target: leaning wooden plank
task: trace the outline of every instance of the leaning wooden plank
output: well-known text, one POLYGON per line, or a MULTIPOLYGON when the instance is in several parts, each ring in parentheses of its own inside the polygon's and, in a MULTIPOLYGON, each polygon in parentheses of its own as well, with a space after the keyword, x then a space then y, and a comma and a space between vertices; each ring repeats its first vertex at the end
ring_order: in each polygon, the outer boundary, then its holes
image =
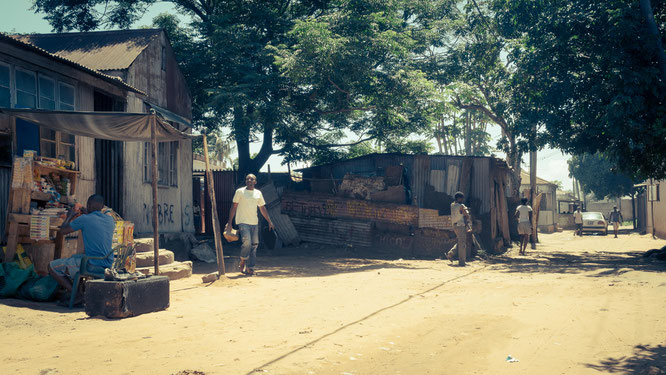
POLYGON ((491 198, 490 209, 490 213, 491 217, 490 222, 491 226, 490 227, 490 237, 494 243, 497 233, 497 210, 496 205, 497 207, 496 201, 495 194, 496 196, 495 190, 495 186, 494 179, 491 179, 490 198, 491 198))
POLYGON ((499 197, 499 203, 501 219, 501 226, 502 234, 504 242, 507 246, 511 243, 510 233, 509 218, 508 206, 506 196, 506 186, 503 180, 500 182, 498 195, 499 197))

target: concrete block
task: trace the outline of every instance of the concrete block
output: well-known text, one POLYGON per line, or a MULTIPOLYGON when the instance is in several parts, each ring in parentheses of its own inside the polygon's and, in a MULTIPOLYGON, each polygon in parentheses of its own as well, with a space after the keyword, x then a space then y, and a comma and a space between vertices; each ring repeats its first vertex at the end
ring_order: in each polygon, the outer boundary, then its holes
MULTIPOLYGON (((154 251, 148 252, 137 252, 136 257, 136 267, 149 267, 154 265, 154 251)), ((158 260, 160 265, 166 265, 174 262, 175 258, 173 252, 165 249, 159 249, 158 260)))
POLYGON ((153 242, 154 244, 153 238, 139 238, 134 240, 135 248, 137 253, 144 252, 153 252, 153 242))
MULTIPOLYGON (((176 262, 160 267, 160 276, 167 276, 171 280, 176 280, 192 276, 192 261, 186 261, 184 262, 176 262)), ((147 275, 153 275, 154 271, 154 267, 137 267, 137 271, 141 272, 147 275)))

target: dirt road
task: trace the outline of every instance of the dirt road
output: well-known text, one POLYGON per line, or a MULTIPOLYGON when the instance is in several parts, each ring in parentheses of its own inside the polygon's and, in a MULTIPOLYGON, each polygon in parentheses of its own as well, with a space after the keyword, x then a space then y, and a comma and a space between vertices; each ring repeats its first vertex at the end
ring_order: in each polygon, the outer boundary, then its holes
POLYGON ((51 304, 37 304, 14 300, 0 300, 0 325, 1 329, 0 374, 167 374, 200 372, 208 374, 515 374, 666 374, 666 263, 641 259, 640 253, 648 249, 664 246, 666 242, 635 234, 623 235, 619 238, 592 236, 576 239, 568 232, 540 236, 542 243, 525 257, 516 256, 517 250, 491 260, 470 262, 466 268, 451 267, 447 261, 334 259, 325 257, 265 257, 260 259, 261 275, 245 279, 236 274, 210 285, 203 285, 198 276, 172 283, 171 307, 167 311, 121 320, 90 319, 80 310, 72 312, 51 304), (507 363, 506 356, 513 355, 519 362, 507 363))

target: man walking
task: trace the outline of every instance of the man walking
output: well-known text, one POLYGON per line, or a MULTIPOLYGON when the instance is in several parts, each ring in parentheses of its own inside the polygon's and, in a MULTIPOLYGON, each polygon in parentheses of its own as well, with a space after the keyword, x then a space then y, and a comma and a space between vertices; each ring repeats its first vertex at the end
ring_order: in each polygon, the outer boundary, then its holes
POLYGON ((614 232, 614 237, 617 238, 618 236, 618 232, 620 224, 623 220, 622 213, 617 210, 617 206, 615 206, 609 216, 610 216, 610 220, 613 226, 614 232))
POLYGON ((515 216, 518 220, 518 232, 522 239, 519 254, 524 256, 527 246, 532 230, 532 218, 533 212, 532 208, 528 204, 528 198, 521 198, 521 204, 516 208, 515 216))
POLYGON ((256 262, 256 251, 259 243, 258 232, 258 222, 257 207, 268 223, 270 231, 274 229, 272 222, 265 207, 265 202, 262 193, 254 187, 257 181, 255 175, 250 174, 245 178, 246 186, 242 188, 237 189, 233 198, 233 204, 230 211, 229 219, 224 231, 231 231, 234 216, 238 225, 242 241, 240 259, 240 271, 245 274, 249 275, 253 275, 256 262))
POLYGON ((582 236, 582 230, 583 222, 582 213, 580 207, 577 207, 576 211, 574 213, 574 222, 576 227, 576 231, 574 232, 574 236, 577 235, 582 236))
POLYGON ((454 196, 455 200, 451 204, 451 221, 457 239, 457 243, 446 255, 448 260, 452 262, 457 251, 459 266, 465 266, 467 251, 467 229, 466 220, 469 221, 470 217, 469 213, 466 207, 463 203, 464 199, 464 194, 461 192, 456 192, 454 196))

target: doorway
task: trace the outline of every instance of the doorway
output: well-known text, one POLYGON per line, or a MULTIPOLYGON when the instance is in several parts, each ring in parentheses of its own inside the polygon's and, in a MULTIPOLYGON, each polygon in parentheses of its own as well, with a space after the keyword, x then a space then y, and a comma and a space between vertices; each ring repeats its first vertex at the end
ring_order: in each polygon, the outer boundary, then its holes
MULTIPOLYGON (((104 197, 106 205, 122 216, 123 176, 124 163, 123 162, 124 142, 107 140, 95 139, 95 159, 96 181, 96 193, 104 197)), ((124 111, 124 103, 113 97, 97 91, 94 94, 94 111, 124 111)))

